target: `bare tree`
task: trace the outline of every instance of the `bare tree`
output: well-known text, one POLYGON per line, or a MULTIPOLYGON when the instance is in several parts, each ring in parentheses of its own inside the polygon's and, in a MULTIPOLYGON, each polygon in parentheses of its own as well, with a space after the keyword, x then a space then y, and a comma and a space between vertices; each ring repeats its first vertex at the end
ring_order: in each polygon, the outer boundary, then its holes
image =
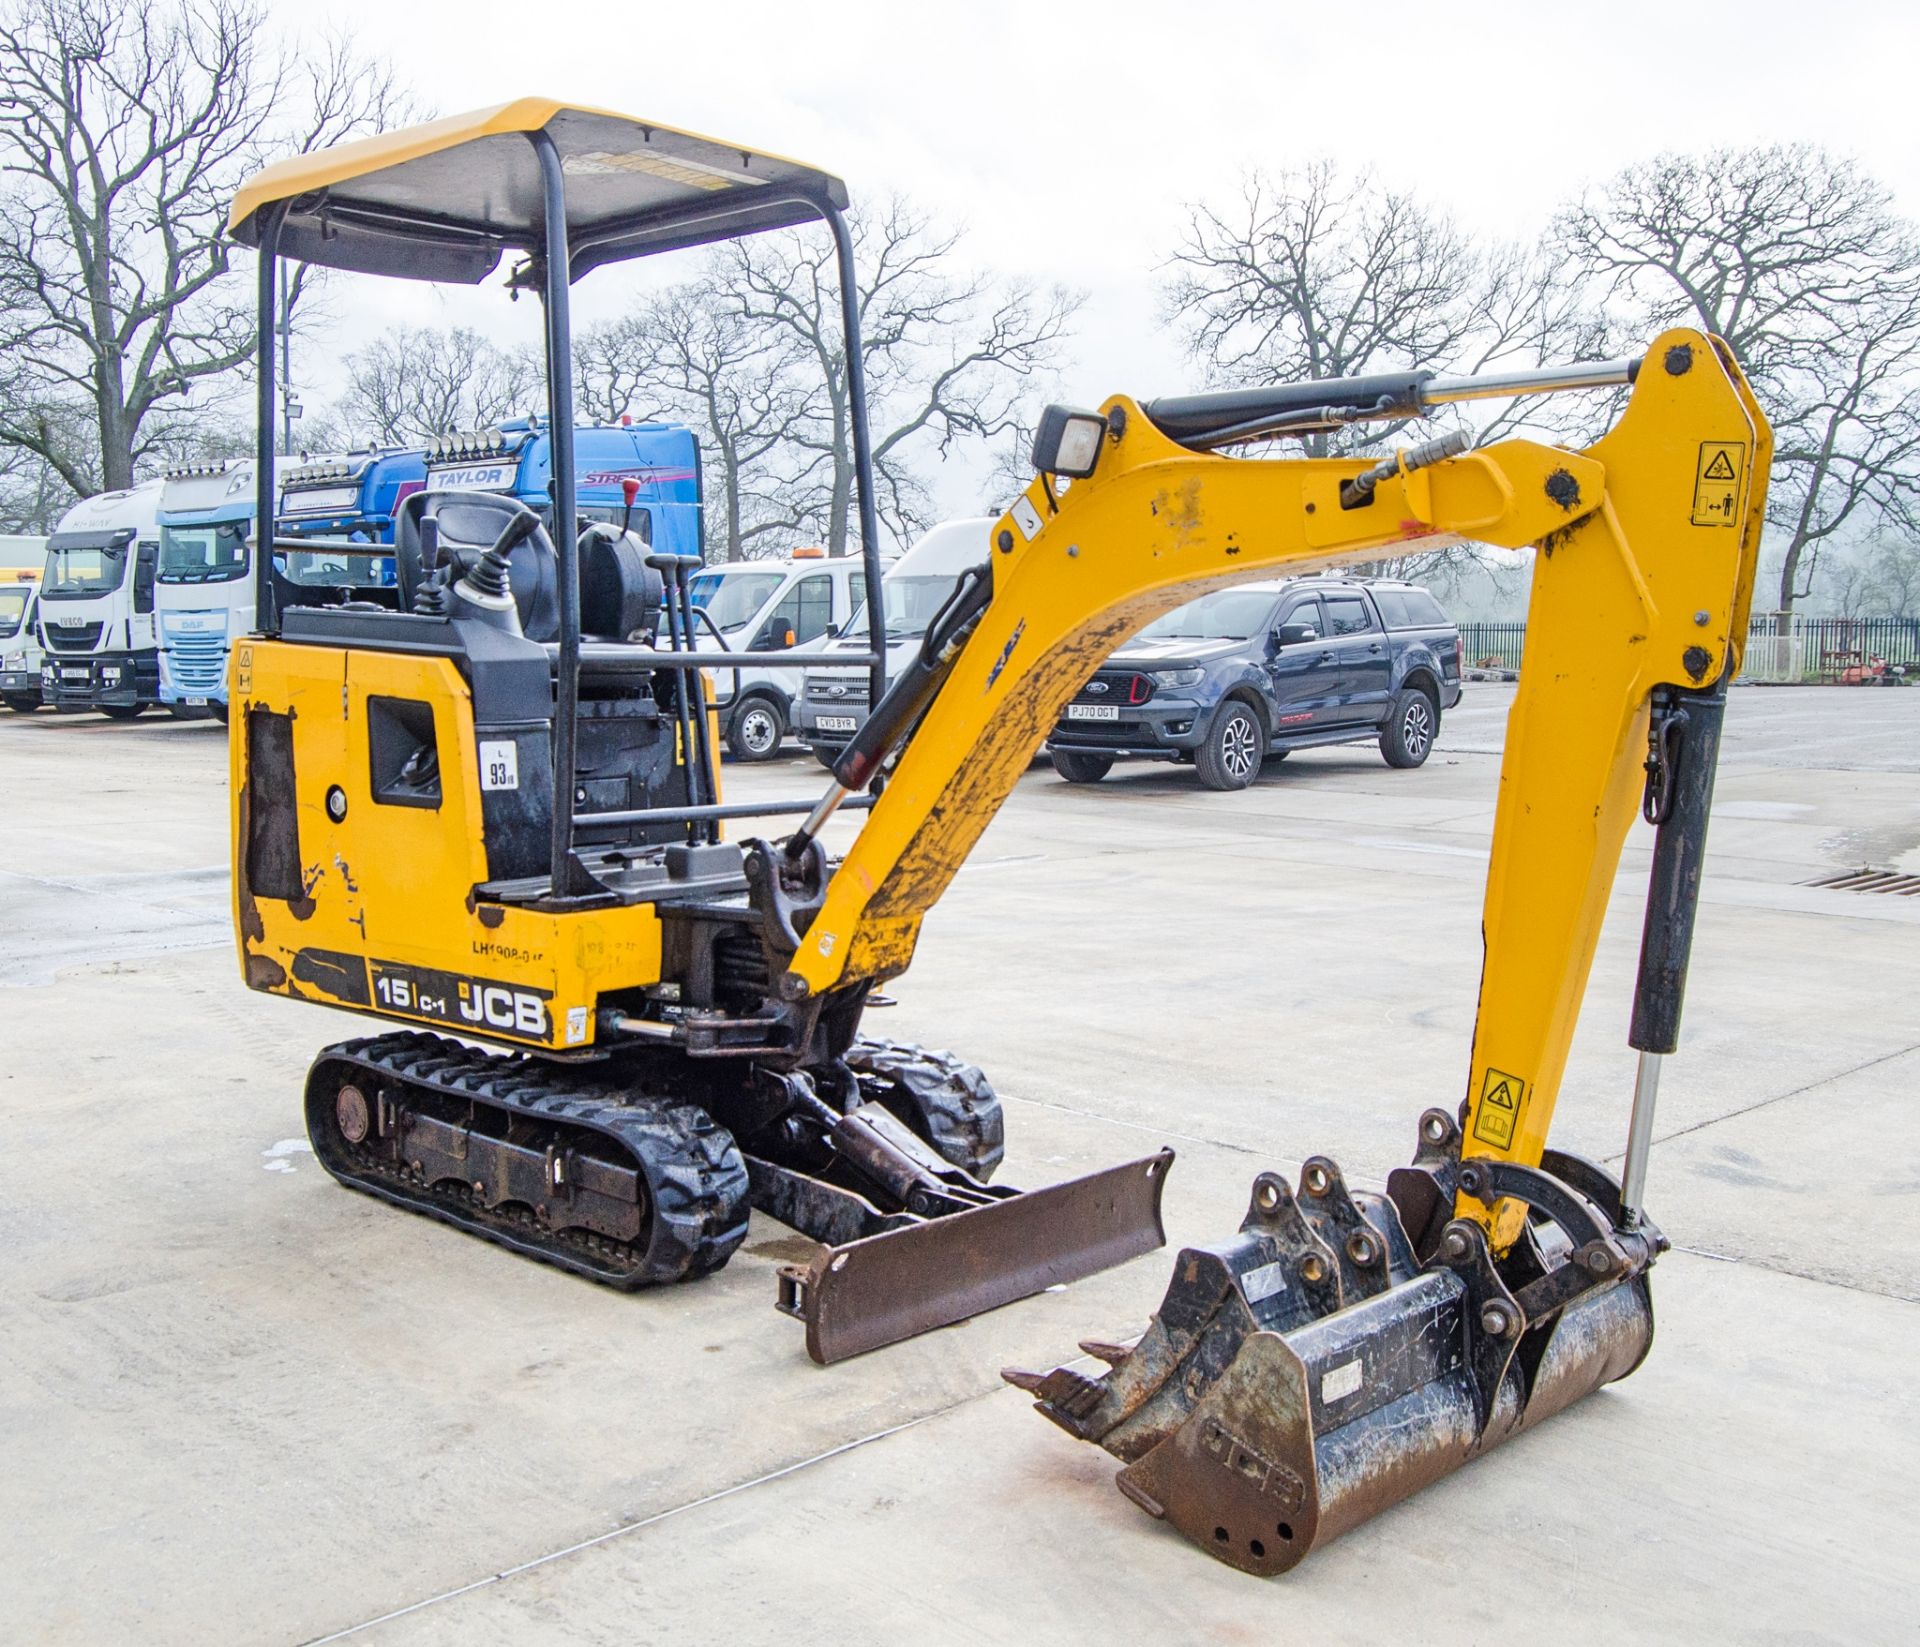
POLYGON ((1672 323, 1700 326, 1727 339, 1752 379, 1774 425, 1776 444, 1769 503, 1770 522, 1782 540, 1777 605, 1785 613, 1810 593, 1823 547, 1881 523, 1911 521, 1920 491, 1920 234, 1893 210, 1886 190, 1855 163, 1800 144, 1660 157, 1624 171, 1596 195, 1562 211, 1553 230, 1570 276, 1586 285, 1618 324, 1637 339, 1672 323))
POLYGON ((502 350, 471 328, 394 328, 346 358, 348 385, 331 419, 359 439, 415 445, 437 436, 494 425, 506 419, 544 408, 544 373, 538 361, 529 352, 502 350))
MULTIPOLYGON (((1365 172, 1351 176, 1326 162, 1273 175, 1250 173, 1233 200, 1192 205, 1163 290, 1163 312, 1211 383, 1248 386, 1422 369, 1470 372, 1585 353, 1601 329, 1540 257, 1520 247, 1480 245, 1443 215, 1365 172)), ((1308 456, 1357 455, 1390 445, 1406 424, 1383 420, 1303 437, 1308 456)), ((1375 565, 1397 575, 1434 576, 1443 568, 1476 561, 1471 546, 1420 551, 1375 565)), ((1477 443, 1497 438, 1526 423, 1536 408, 1520 401, 1471 429, 1477 443)), ((1445 421, 1465 424, 1467 414, 1456 410, 1445 421)))
MULTIPOLYGON (((961 443, 992 440, 1011 427, 1025 382, 1055 365, 1083 298, 1060 287, 1041 292, 1026 282, 997 282, 954 267, 961 237, 897 196, 872 213, 854 213, 859 312, 880 510, 892 531, 903 537, 927 522, 928 491, 918 464, 928 454, 946 458, 961 443)), ((807 476, 812 494, 808 510, 834 554, 847 547, 853 502, 852 416, 840 319, 840 294, 832 244, 822 235, 792 232, 731 243, 716 253, 716 269, 742 320, 800 350, 799 371, 811 374, 822 390, 795 438, 823 462, 807 476)))
POLYGON ((78 493, 125 486, 166 422, 195 408, 195 393, 247 361, 254 342, 251 286, 229 279, 233 247, 223 236, 227 205, 241 177, 275 154, 309 148, 378 123, 400 106, 390 70, 370 64, 338 41, 298 55, 269 38, 265 10, 244 0, 165 0, 129 7, 118 0, 13 0, 0 19, 0 346, 41 384, 41 394, 0 407, 0 445, 34 453, 78 493))
POLYGON ((75 498, 72 490, 42 457, 19 448, 0 449, 0 532, 47 535, 75 498))
POLYGON ((1872 602, 1873 572, 1869 558, 1857 545, 1837 548, 1821 557, 1817 594, 1835 616, 1863 616, 1872 602))
POLYGON ((711 265, 701 278, 658 294, 625 318, 583 331, 575 351, 580 413, 610 422, 626 415, 687 423, 697 431, 703 447, 710 559, 736 560, 779 549, 805 530, 821 456, 802 445, 800 437, 817 414, 824 386, 807 382, 793 339, 753 325, 742 316, 711 265))
POLYGON ((1867 564, 1868 597, 1884 614, 1901 619, 1910 619, 1920 615, 1920 539, 1901 533, 1889 533, 1876 541, 1867 564))

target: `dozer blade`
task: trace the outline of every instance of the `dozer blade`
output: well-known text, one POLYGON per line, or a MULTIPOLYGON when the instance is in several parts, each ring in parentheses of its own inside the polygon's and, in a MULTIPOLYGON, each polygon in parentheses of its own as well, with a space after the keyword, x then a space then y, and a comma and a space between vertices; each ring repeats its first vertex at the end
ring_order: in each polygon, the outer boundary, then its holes
POLYGON ((1161 1199, 1173 1151, 1166 1151, 1033 1192, 997 1190, 998 1200, 943 1216, 903 1224, 889 1231, 823 1249, 808 1266, 788 1266, 781 1272, 779 1308, 806 1323, 808 1353, 817 1364, 830 1364, 1104 1270, 1164 1245, 1161 1199))
POLYGON ((1646 1271, 1666 1242, 1649 1223, 1625 1219, 1612 1180, 1586 1161, 1549 1151, 1539 1169, 1457 1158, 1458 1134, 1442 1111, 1422 1117, 1422 1156, 1393 1177, 1391 1198, 1347 1191, 1331 1161, 1310 1159, 1296 1194, 1271 1173, 1259 1176, 1240 1236, 1220 1246, 1183 1250, 1161 1310, 1131 1350, 1093 1346, 1115 1364, 1097 1378, 1069 1368, 1004 1376, 1037 1397, 1038 1409, 1071 1434, 1098 1443, 1126 1463, 1116 1482, 1126 1497, 1227 1564, 1264 1577, 1291 1569, 1313 1549, 1637 1367, 1654 1329, 1646 1271), (1459 1192, 1490 1205, 1504 1196, 1526 1202, 1535 1216, 1522 1240, 1496 1262, 1477 1221, 1433 1216, 1459 1192))

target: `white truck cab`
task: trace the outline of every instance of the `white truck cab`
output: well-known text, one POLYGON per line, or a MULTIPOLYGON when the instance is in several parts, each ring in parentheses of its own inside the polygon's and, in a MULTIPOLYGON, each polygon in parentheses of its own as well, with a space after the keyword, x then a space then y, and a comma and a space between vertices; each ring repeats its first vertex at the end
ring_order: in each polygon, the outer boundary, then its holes
POLYGON ((116 719, 131 719, 159 700, 159 668, 155 619, 158 542, 157 512, 163 484, 157 479, 126 490, 102 494, 74 504, 49 538, 40 594, 40 635, 46 651, 40 678, 43 699, 64 712, 98 711, 116 719))
POLYGON ((248 460, 188 465, 167 473, 158 509, 159 537, 157 636, 160 650, 160 698, 178 713, 204 708, 225 717, 227 658, 233 640, 253 628, 255 588, 250 545, 255 511, 255 462, 248 460))
POLYGON ((741 760, 766 760, 777 754, 791 725, 802 681, 801 669, 778 667, 778 653, 844 632, 860 613, 866 596, 860 556, 829 557, 820 549, 800 550, 784 561, 758 560, 728 563, 698 571, 689 582, 692 603, 710 625, 696 636, 701 649, 746 654, 740 665, 720 671, 715 684, 725 707, 720 711, 729 748, 741 760))
MULTIPOLYGON (((996 517, 969 517, 941 523, 930 529, 886 570, 882 582, 888 681, 896 677, 965 570, 991 560, 989 535, 996 517)), ((869 676, 865 668, 838 669, 819 665, 807 670, 795 721, 798 735, 824 764, 830 764, 851 739, 868 712, 869 676)), ((864 624, 854 624, 853 631, 834 641, 827 650, 864 651, 868 643, 864 624)))
POLYGON ((42 706, 41 667, 44 654, 37 635, 39 612, 38 570, 0 568, 0 699, 11 711, 29 714, 42 706))

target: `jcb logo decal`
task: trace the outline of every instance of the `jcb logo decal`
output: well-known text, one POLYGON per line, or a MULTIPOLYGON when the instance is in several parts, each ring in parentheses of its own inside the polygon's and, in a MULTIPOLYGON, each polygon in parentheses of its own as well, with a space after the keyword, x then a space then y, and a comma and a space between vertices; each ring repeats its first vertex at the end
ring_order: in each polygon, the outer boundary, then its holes
POLYGON ((546 1043, 551 1037, 550 991, 376 960, 370 963, 376 1004, 411 1017, 429 1019, 481 1033, 492 1033, 546 1043))
POLYGON ((458 1010, 462 1019, 471 1024, 483 1024, 524 1036, 546 1039, 547 1024, 545 1003, 531 992, 494 985, 476 985, 463 982, 459 986, 458 1010))

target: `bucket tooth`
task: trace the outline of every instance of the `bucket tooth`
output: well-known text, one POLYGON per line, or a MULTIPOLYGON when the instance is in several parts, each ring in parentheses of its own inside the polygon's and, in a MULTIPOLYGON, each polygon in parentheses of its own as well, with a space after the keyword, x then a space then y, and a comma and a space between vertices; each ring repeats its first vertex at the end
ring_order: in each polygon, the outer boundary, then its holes
MULTIPOLYGON (((1400 1201, 1346 1189, 1331 1161, 1309 1159, 1297 1199, 1275 1174, 1260 1174, 1239 1237, 1215 1247, 1183 1249, 1161 1308, 1132 1352, 1096 1379, 1067 1368, 1017 1379, 1047 1417, 1123 1461, 1117 1484, 1125 1496, 1230 1566, 1265 1577, 1288 1570, 1319 1546, 1638 1366, 1652 1340, 1653 1320, 1647 1270, 1665 1243, 1651 1225, 1626 1220, 1610 1180, 1587 1162, 1568 1164, 1566 1174, 1484 1161, 1463 1176, 1462 1192, 1486 1200, 1524 1200, 1545 1222, 1546 1237, 1496 1257, 1479 1222, 1450 1219, 1422 1232, 1435 1254, 1420 1268, 1395 1209, 1400 1201), (1320 1272, 1317 1289, 1303 1282, 1306 1268, 1320 1272)), ((1453 1178, 1424 1125, 1419 1172, 1453 1178)))
POLYGON ((1111 1366, 1117 1366, 1132 1353, 1134 1346, 1095 1339, 1083 1339, 1077 1344, 1082 1353, 1104 1362, 1111 1366))

